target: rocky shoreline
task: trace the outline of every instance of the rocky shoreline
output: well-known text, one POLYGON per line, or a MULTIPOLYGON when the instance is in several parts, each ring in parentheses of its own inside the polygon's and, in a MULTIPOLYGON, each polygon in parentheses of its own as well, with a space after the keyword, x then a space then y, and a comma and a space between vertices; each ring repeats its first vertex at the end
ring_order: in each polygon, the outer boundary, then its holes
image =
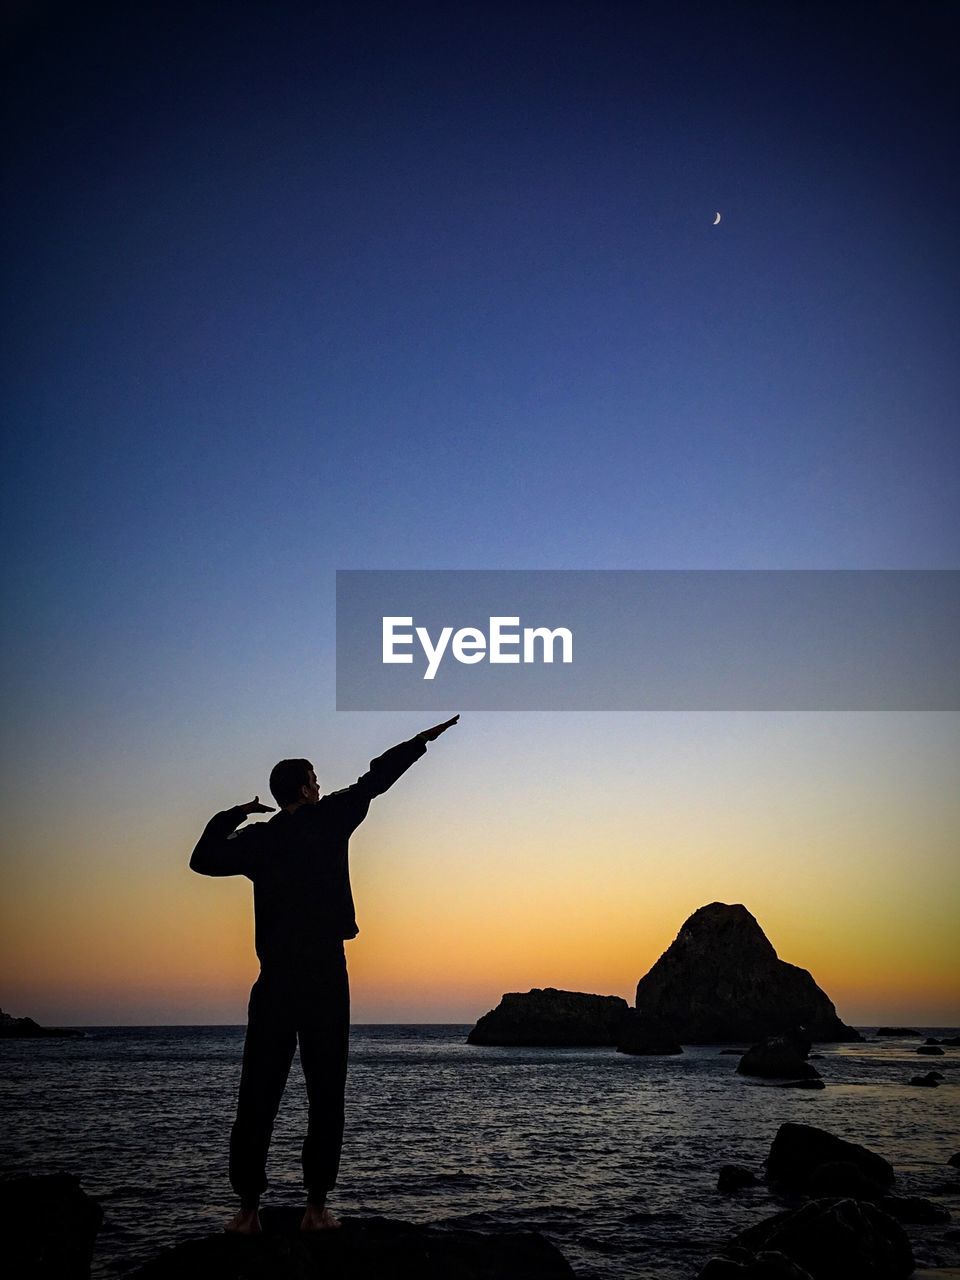
MULTIPOLYGON (((919 1271, 908 1228, 932 1232, 960 1259, 960 1231, 949 1226, 950 1212, 934 1199, 897 1193, 897 1170, 877 1152, 812 1125, 791 1122, 780 1125, 765 1157, 753 1168, 726 1164, 718 1169, 716 1195, 762 1197, 768 1206, 766 1215, 715 1246, 696 1274, 696 1280, 902 1280, 951 1274, 950 1270, 919 1271)), ((300 1207, 264 1207, 262 1236, 240 1237, 220 1233, 191 1235, 125 1272, 126 1280, 371 1280, 389 1275, 393 1280, 560 1280, 576 1274, 559 1249, 536 1230, 480 1231, 437 1225, 419 1225, 383 1217, 345 1217, 341 1230, 310 1234, 299 1232, 300 1207)), ((84 1192, 77 1176, 58 1174, 0 1181, 0 1213, 7 1273, 21 1280, 88 1280, 104 1213, 98 1203, 84 1192)), ((943 1157, 945 1169, 960 1170, 960 1151, 943 1157)))

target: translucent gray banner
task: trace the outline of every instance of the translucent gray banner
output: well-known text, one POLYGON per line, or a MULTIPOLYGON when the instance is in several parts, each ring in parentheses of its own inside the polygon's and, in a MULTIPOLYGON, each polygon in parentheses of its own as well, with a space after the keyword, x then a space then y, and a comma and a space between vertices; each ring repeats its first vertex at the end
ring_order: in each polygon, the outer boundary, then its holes
POLYGON ((960 570, 607 571, 364 570, 337 572, 337 709, 347 710, 960 710, 960 570))

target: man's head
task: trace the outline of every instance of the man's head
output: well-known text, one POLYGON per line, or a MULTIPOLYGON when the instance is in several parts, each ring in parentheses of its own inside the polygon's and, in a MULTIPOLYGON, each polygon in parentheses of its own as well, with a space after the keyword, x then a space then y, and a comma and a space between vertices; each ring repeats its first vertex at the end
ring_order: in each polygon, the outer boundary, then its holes
POLYGON ((318 781, 312 764, 307 759, 285 759, 276 764, 270 773, 269 784, 270 790, 278 805, 283 808, 295 807, 305 803, 317 803, 320 797, 318 781))

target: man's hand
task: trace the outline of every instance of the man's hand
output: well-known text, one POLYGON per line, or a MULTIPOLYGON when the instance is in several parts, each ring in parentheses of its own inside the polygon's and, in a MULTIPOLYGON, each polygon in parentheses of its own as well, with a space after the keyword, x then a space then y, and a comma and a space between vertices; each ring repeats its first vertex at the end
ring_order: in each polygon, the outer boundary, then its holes
POLYGON ((238 806, 245 814, 273 812, 275 811, 273 807, 262 804, 257 795, 254 800, 238 806))
POLYGON ((457 723, 459 719, 459 713, 449 720, 433 727, 420 732, 417 736, 427 742, 433 741, 449 728, 457 723))

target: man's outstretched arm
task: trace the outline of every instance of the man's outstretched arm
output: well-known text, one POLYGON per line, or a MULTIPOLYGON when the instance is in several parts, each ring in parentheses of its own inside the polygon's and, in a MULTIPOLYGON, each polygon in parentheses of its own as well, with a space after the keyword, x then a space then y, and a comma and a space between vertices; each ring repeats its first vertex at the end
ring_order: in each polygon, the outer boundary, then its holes
POLYGON ((252 813, 273 812, 271 808, 260 803, 258 796, 252 801, 215 814, 207 824, 192 854, 189 865, 191 870, 210 876, 251 875, 256 854, 260 846, 260 834, 256 825, 234 835, 236 828, 252 813))
POLYGON ((434 740, 459 721, 458 715, 445 722, 420 732, 408 741, 398 744, 370 762, 369 770, 352 785, 325 798, 336 802, 347 809, 351 823, 355 827, 365 817, 370 801, 376 796, 382 794, 418 759, 425 753, 427 743, 434 740))

